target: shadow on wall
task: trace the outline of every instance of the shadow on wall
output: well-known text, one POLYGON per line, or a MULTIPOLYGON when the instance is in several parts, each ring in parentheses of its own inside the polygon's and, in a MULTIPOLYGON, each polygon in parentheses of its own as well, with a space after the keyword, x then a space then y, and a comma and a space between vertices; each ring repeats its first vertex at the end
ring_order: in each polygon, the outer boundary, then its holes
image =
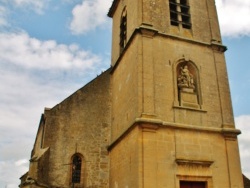
POLYGON ((250 181, 243 173, 243 176, 244 188, 250 188, 250 181))

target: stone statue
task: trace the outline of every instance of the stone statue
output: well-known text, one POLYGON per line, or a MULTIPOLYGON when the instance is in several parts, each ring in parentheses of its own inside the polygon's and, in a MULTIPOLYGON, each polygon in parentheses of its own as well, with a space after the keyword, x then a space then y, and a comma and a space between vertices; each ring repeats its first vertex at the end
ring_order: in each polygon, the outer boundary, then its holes
POLYGON ((180 89, 184 88, 188 88, 192 89, 192 92, 195 88, 194 82, 194 78, 193 76, 190 72, 187 65, 184 65, 186 66, 180 68, 180 73, 178 77, 178 86, 180 89))

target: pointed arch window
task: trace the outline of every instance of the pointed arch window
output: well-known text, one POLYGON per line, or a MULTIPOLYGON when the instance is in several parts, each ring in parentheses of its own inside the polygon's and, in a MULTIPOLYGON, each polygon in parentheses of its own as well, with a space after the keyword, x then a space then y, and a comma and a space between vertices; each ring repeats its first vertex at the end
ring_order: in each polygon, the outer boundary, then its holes
POLYGON ((120 24, 120 53, 122 53, 123 49, 124 49, 127 42, 127 14, 126 7, 125 7, 122 13, 120 24))
POLYGON ((79 155, 75 154, 72 158, 72 183, 80 183, 81 179, 81 173, 82 163, 82 159, 79 155))

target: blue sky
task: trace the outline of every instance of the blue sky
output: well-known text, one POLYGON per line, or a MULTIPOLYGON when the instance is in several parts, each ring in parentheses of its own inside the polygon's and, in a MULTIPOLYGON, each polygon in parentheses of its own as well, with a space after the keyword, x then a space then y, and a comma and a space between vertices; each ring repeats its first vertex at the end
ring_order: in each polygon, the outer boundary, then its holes
MULTIPOLYGON (((110 66, 111 40, 111 20, 106 15, 113 0, 0 0, 0 128, 0 187, 13 188, 18 187, 20 176, 28 170, 28 162, 34 141, 41 113, 45 107, 53 107, 76 90, 84 85, 110 66)), ((248 161, 250 157, 250 126, 248 122, 250 122, 250 63, 248 63, 250 56, 250 0, 216 0, 223 38, 223 43, 229 50, 225 53, 226 57, 236 125, 243 133, 239 136, 240 150, 243 172, 250 178, 250 165, 248 161)))

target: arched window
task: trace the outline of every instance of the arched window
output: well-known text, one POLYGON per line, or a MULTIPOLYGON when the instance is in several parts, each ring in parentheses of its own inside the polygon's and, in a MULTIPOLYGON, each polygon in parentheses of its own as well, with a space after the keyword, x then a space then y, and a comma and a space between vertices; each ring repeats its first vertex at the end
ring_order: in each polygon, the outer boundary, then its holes
POLYGON ((120 24, 120 53, 122 53, 122 52, 125 47, 127 40, 127 16, 126 7, 125 7, 122 13, 120 24))
POLYGON ((72 158, 72 183, 80 183, 81 179, 81 174, 82 162, 82 158, 77 154, 75 154, 72 158))

